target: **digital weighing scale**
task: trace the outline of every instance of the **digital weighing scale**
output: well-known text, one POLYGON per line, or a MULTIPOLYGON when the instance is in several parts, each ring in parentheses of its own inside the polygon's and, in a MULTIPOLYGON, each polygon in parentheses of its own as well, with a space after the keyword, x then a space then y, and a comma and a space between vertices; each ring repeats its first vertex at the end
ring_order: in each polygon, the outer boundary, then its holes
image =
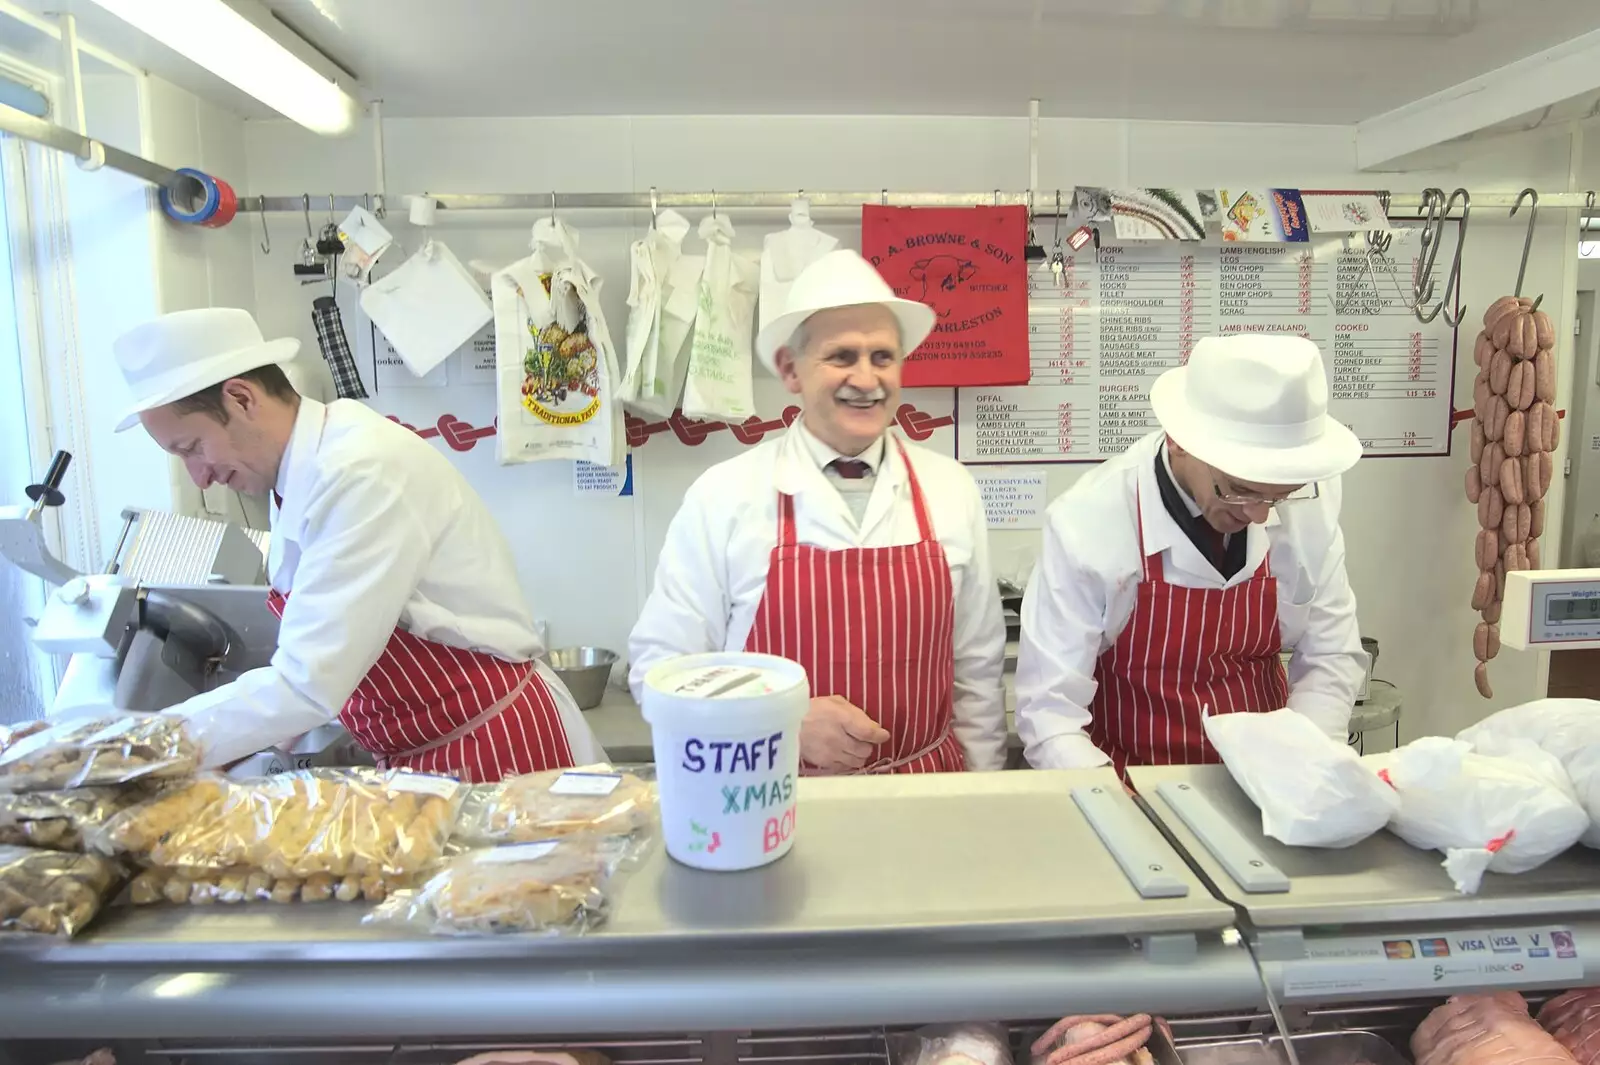
POLYGON ((1571 650, 1600 648, 1600 569, 1566 569, 1515 571, 1507 572, 1500 625, 1502 645, 1519 650, 1571 650))

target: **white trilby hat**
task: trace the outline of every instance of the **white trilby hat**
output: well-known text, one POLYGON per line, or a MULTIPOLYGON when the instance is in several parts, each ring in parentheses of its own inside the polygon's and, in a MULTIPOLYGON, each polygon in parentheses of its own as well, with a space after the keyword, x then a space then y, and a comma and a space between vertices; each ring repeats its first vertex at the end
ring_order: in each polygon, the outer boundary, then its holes
POLYGON ((1293 485, 1331 478, 1353 467, 1363 453, 1355 434, 1327 414, 1329 388, 1318 346, 1301 336, 1254 334, 1201 339, 1196 345, 1187 364, 1163 373, 1151 390, 1152 406, 1163 430, 1186 452, 1233 477, 1260 484, 1293 485))
POLYGON ((113 342, 113 355, 134 399, 116 428, 119 433, 137 424, 141 413, 186 397, 248 371, 267 365, 286 363, 297 355, 301 342, 291 338, 266 341, 252 316, 245 310, 220 308, 188 310, 166 314, 132 329, 113 342))
POLYGON ((935 311, 927 305, 898 297, 874 267, 854 250, 838 249, 819 258, 803 270, 793 283, 783 312, 761 329, 756 339, 756 353, 769 371, 776 374, 776 355, 805 320, 820 311, 859 305, 882 305, 894 314, 899 323, 903 353, 909 355, 932 332, 936 319, 935 311))

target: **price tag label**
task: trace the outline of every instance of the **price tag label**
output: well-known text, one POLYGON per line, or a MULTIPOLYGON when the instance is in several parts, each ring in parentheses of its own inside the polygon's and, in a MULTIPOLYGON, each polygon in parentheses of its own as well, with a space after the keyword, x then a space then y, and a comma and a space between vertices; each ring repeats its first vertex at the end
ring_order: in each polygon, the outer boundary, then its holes
POLYGON ((588 773, 567 771, 549 789, 550 794, 572 796, 608 796, 621 784, 621 775, 613 773, 588 773))
POLYGON ((1580 981, 1585 970, 1571 929, 1512 928, 1455 932, 1445 935, 1415 935, 1330 937, 1307 940, 1307 958, 1283 963, 1286 998, 1309 998, 1333 994, 1512 987, 1580 981))
POLYGON ((389 782, 389 787, 393 790, 431 795, 439 798, 448 799, 454 796, 460 785, 458 781, 449 777, 404 772, 395 774, 389 782))
POLYGON ((559 841, 549 840, 503 846, 482 852, 477 856, 476 861, 481 864, 496 864, 526 862, 538 860, 547 856, 559 846, 559 841))

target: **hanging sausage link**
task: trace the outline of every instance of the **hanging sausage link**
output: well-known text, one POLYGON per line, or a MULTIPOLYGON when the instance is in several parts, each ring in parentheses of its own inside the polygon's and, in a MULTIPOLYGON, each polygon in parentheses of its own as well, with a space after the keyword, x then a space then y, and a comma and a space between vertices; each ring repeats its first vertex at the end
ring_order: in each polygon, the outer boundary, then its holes
POLYGON ((1535 299, 1509 296, 1497 300, 1483 315, 1483 328, 1475 339, 1474 418, 1471 441, 1471 464, 1466 475, 1466 495, 1477 506, 1480 529, 1475 546, 1475 560, 1479 572, 1470 604, 1482 616, 1474 631, 1475 683, 1481 697, 1493 697, 1487 666, 1500 649, 1499 624, 1506 572, 1540 568, 1538 539, 1543 530, 1545 499, 1553 472, 1552 454, 1559 441, 1559 420, 1553 405, 1555 397, 1554 326, 1547 314, 1537 309, 1535 299))

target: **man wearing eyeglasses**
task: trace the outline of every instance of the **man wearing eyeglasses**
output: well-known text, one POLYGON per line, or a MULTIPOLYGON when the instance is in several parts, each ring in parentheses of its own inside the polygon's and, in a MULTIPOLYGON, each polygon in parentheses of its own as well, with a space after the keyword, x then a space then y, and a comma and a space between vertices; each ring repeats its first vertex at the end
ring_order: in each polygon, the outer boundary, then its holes
POLYGON ((1327 414, 1328 384, 1316 344, 1296 336, 1241 335, 1200 340, 1187 365, 1165 372, 1151 390, 1152 407, 1161 428, 1088 474, 1050 507, 1041 555, 1025 594, 1016 682, 1016 723, 1029 763, 1037 768, 1187 764, 1219 761, 1202 728, 1204 714, 1295 709, 1342 741, 1366 667, 1339 524, 1340 476, 1362 456, 1359 440, 1327 414), (1279 657, 1284 647, 1294 648, 1287 675, 1279 657))

